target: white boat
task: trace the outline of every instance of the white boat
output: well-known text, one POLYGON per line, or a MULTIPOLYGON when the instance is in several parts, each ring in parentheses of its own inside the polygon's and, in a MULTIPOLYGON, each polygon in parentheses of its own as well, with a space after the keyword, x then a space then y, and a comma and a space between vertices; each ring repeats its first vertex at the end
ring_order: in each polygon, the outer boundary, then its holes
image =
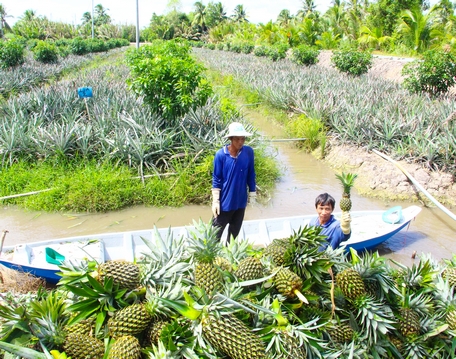
MULTIPOLYGON (((57 274, 59 270, 58 264, 60 260, 67 259, 74 261, 88 259, 95 260, 100 263, 108 260, 121 259, 129 261, 138 260, 148 249, 142 238, 153 240, 157 232, 163 238, 171 231, 174 236, 187 236, 194 227, 190 225, 181 227, 157 228, 145 230, 89 235, 43 241, 4 247, 0 254, 0 263, 6 267, 31 273, 51 283, 56 283, 60 278, 57 274)), ((352 248, 358 251, 372 249, 406 227, 420 213, 421 208, 417 206, 411 206, 404 209, 400 207, 394 207, 386 211, 367 211, 351 212, 352 221, 351 225, 352 231, 351 238, 341 244, 347 248, 352 248)), ((247 240, 257 246, 267 246, 273 239, 288 237, 300 228, 308 225, 315 214, 309 215, 244 221, 238 239, 247 240)), ((226 229, 221 240, 226 240, 226 229)), ((340 213, 335 213, 336 218, 340 218, 340 213)))

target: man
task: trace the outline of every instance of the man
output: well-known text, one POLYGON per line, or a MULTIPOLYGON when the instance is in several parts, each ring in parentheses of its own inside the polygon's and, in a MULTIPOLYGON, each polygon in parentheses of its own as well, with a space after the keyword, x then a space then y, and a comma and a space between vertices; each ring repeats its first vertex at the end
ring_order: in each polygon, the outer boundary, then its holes
POLYGON ((318 216, 310 221, 309 225, 323 228, 320 234, 327 236, 326 240, 331 247, 335 250, 340 244, 340 243, 349 239, 351 235, 351 226, 350 228, 351 218, 349 212, 342 212, 341 221, 339 222, 332 214, 335 207, 335 201, 333 197, 327 193, 322 193, 315 200, 315 205, 318 216))
POLYGON ((248 198, 250 203, 254 203, 256 196, 256 177, 254 167, 254 153, 251 147, 244 145, 246 136, 251 136, 251 133, 247 132, 241 123, 234 122, 229 125, 228 134, 224 137, 229 139, 230 143, 216 152, 214 159, 214 166, 212 180, 212 199, 213 225, 220 228, 218 234, 220 239, 226 226, 229 225, 228 230, 228 242, 231 237, 236 238, 240 231, 244 217, 245 210, 248 198))

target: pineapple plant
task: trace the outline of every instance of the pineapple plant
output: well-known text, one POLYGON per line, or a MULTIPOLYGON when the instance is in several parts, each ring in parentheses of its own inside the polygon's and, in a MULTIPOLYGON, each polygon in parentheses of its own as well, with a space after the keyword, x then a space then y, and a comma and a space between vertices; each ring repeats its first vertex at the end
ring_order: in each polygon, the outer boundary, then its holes
POLYGON ((343 192, 342 197, 339 204, 340 208, 343 212, 347 212, 351 210, 352 206, 350 195, 351 188, 353 187, 355 179, 357 178, 357 174, 347 173, 342 172, 342 174, 340 175, 336 175, 336 177, 340 182, 343 188, 343 192))
POLYGON ((110 348, 109 353, 106 359, 141 359, 141 347, 139 341, 136 337, 130 335, 126 335, 118 338, 110 348))
POLYGON ((274 284, 278 292, 284 296, 289 299, 295 299, 297 296, 302 302, 308 303, 307 299, 304 296, 301 292, 303 284, 302 279, 294 272, 287 268, 280 268, 277 272, 274 277, 274 284))
POLYGON ((190 238, 188 238, 188 251, 190 252, 195 263, 194 272, 194 281, 197 286, 204 289, 209 294, 210 294, 220 291, 223 286, 224 281, 222 273, 214 263, 215 259, 221 250, 221 245, 217 235, 217 231, 218 229, 210 224, 207 225, 200 221, 198 225, 195 226, 195 231, 192 232, 190 238))

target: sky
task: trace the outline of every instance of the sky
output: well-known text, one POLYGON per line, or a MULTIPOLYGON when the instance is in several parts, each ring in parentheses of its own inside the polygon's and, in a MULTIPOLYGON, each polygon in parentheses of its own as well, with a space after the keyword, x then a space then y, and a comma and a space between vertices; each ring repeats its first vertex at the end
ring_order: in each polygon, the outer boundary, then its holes
MULTIPOLYGON (((91 12, 92 5, 100 4, 105 8, 115 24, 136 24, 136 0, 0 0, 6 10, 7 14, 13 16, 6 19, 8 24, 13 25, 23 15, 26 10, 34 10, 38 16, 45 16, 50 20, 80 25, 82 16, 86 12, 91 12)), ((247 14, 247 19, 253 23, 266 23, 270 20, 275 21, 281 10, 286 9, 290 10, 291 14, 295 14, 302 6, 302 0, 221 0, 229 16, 233 14, 233 10, 238 4, 242 4, 247 14)), ((154 12, 159 15, 164 14, 169 10, 167 0, 137 0, 139 9, 139 23, 140 29, 147 26, 154 12)), ((194 10, 194 3, 198 0, 181 0, 179 10, 188 13, 194 10)), ((330 7, 331 0, 319 0, 315 2, 319 11, 324 12, 330 7)), ((206 5, 211 1, 203 0, 202 4, 206 5)), ((218 0, 212 2, 219 2, 218 0)))

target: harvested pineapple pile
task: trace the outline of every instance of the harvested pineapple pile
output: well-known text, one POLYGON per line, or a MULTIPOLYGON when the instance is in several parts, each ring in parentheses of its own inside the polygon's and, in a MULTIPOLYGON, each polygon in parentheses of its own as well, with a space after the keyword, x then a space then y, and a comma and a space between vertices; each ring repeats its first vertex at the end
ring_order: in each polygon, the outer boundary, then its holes
POLYGON ((39 351, 50 351, 55 358, 89 359, 178 358, 231 358, 235 359, 284 358, 453 358, 456 326, 456 300, 454 294, 456 279, 456 258, 440 264, 424 256, 410 268, 387 261, 376 254, 344 253, 342 249, 319 251, 325 241, 318 227, 304 227, 288 238, 276 239, 265 249, 255 249, 245 242, 232 241, 227 247, 218 243, 212 226, 200 222, 189 238, 157 237, 153 242, 145 241, 150 249, 139 263, 117 261, 77 263, 65 262, 61 267, 62 277, 56 289, 12 299, 0 308, 1 328, 0 348, 16 353, 25 358, 47 358, 39 351))

